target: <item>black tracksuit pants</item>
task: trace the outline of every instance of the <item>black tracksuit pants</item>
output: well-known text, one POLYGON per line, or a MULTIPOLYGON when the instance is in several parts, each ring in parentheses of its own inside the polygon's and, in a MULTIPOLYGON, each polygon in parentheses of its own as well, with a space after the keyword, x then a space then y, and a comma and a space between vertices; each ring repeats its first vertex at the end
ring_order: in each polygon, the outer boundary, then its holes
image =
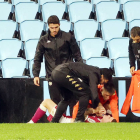
POLYGON ((70 101, 74 96, 78 97, 79 101, 79 108, 78 113, 76 119, 76 121, 81 120, 79 121, 84 121, 84 115, 85 111, 87 108, 89 100, 90 94, 90 90, 88 85, 82 81, 83 80, 79 78, 72 74, 71 75, 69 70, 68 72, 68 68, 65 72, 65 67, 64 69, 60 71, 56 70, 55 69, 52 73, 52 77, 53 81, 57 83, 59 89, 63 90, 62 95, 63 99, 59 102, 55 115, 52 120, 52 122, 59 122, 59 120, 66 109, 70 101))

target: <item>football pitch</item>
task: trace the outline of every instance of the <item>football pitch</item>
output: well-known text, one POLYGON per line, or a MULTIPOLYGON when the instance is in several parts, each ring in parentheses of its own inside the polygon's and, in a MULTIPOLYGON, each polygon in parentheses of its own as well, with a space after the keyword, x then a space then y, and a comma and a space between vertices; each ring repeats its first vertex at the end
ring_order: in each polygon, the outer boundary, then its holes
POLYGON ((140 123, 91 123, 82 123, 64 124, 46 123, 28 124, 22 123, 24 124, 4 124, 4 123, 0 125, 0 140, 140 140, 140 123))

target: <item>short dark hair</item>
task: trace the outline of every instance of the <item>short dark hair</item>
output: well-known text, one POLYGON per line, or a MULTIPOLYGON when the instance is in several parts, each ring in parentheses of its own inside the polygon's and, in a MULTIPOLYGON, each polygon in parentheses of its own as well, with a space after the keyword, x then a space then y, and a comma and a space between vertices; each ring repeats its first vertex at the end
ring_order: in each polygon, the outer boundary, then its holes
POLYGON ((117 122, 116 119, 114 119, 110 122, 117 122))
POLYGON ((113 95, 115 92, 115 88, 113 82, 112 81, 104 84, 104 88, 108 93, 109 91, 110 95, 113 95))
POLYGON ((47 25, 52 24, 60 24, 59 18, 55 15, 53 15, 49 17, 47 23, 49 24, 47 25))
POLYGON ((140 27, 136 26, 132 28, 131 31, 131 36, 133 37, 140 36, 140 27))
POLYGON ((107 68, 103 68, 102 67, 101 72, 105 79, 109 80, 110 82, 112 79, 113 71, 110 67, 109 69, 107 68))

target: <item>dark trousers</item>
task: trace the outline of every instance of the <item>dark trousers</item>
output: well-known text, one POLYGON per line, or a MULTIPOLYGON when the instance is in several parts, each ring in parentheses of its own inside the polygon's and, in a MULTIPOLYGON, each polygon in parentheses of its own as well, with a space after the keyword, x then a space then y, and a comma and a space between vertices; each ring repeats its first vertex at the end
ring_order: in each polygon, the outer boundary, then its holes
MULTIPOLYGON (((58 106, 58 104, 62 99, 63 92, 66 92, 62 89, 61 89, 55 81, 51 81, 49 82, 48 82, 50 97, 53 102, 55 102, 58 106)), ((73 97, 69 102, 68 104, 70 108, 70 116, 72 116, 73 108, 76 103, 76 98, 73 97)))
POLYGON ((86 109, 88 105, 90 95, 90 91, 89 86, 80 79, 77 77, 73 75, 68 72, 67 73, 60 71, 54 70, 52 73, 52 77, 53 81, 55 81, 58 85, 58 86, 62 91, 63 89, 62 95, 63 99, 59 102, 55 115, 52 120, 52 122, 59 122, 59 120, 67 107, 70 101, 74 96, 78 97, 79 101, 79 108, 78 113, 76 119, 77 120, 84 121, 84 114, 86 109))

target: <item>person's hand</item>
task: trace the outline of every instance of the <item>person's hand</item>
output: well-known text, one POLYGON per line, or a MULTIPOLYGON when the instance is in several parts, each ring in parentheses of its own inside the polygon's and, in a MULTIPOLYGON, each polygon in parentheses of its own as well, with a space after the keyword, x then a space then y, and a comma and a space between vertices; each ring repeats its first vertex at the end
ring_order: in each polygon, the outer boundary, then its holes
POLYGON ((106 112, 106 111, 104 107, 102 106, 98 106, 96 109, 96 113, 94 113, 98 116, 102 116, 107 113, 106 112))
POLYGON ((130 72, 132 76, 133 75, 135 70, 135 67, 134 66, 130 68, 130 72))
POLYGON ((39 77, 35 77, 34 79, 34 83, 36 86, 40 86, 40 81, 39 77))

